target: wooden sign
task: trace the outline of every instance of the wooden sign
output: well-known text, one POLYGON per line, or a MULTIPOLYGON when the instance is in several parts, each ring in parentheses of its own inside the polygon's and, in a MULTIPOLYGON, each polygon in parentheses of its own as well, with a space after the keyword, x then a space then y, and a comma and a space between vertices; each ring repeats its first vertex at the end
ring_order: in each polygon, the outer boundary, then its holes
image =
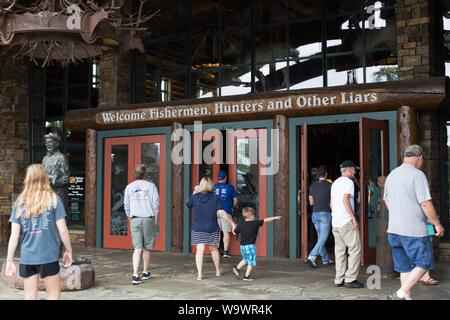
POLYGON ((295 95, 270 99, 255 99, 233 102, 220 101, 200 104, 154 107, 132 110, 106 111, 97 113, 95 117, 95 122, 101 125, 119 123, 134 123, 143 121, 168 120, 173 120, 189 118, 214 117, 221 117, 229 115, 249 115, 259 113, 265 113, 280 110, 288 110, 306 108, 316 108, 339 107, 350 106, 356 104, 361 105, 368 105, 382 102, 385 96, 385 92, 375 91, 351 91, 349 92, 295 95))

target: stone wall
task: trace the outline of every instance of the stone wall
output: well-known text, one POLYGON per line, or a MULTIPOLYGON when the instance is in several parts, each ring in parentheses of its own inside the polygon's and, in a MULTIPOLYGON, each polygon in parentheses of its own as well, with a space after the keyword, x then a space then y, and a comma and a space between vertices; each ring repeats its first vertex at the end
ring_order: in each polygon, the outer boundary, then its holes
POLYGON ((15 65, 11 64, 5 64, 0 69, 0 174, 0 242, 8 241, 10 229, 8 222, 12 204, 21 190, 26 168, 29 162, 28 157, 29 152, 28 121, 28 74, 27 67, 22 64, 15 65))
POLYGON ((435 42, 432 37, 434 34, 434 20, 433 15, 434 9, 433 5, 434 1, 424 0, 397 0, 396 5, 397 35, 397 48, 399 72, 399 76, 400 80, 429 77, 431 73, 434 73, 436 65, 436 55, 432 54, 437 50, 434 46, 435 42))

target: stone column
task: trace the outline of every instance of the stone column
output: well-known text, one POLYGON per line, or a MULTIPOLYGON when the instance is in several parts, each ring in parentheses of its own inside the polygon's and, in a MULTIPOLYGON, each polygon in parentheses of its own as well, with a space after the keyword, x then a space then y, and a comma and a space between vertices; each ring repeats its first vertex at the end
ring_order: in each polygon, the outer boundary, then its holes
POLYGON ((289 257, 289 241, 295 241, 289 238, 290 213, 289 206, 289 147, 288 143, 289 139, 289 128, 288 119, 282 115, 277 115, 274 119, 274 129, 279 129, 279 151, 277 160, 279 167, 277 172, 274 177, 274 215, 281 215, 282 219, 274 222, 274 257, 289 257))
POLYGON ((21 191, 26 169, 29 162, 28 156, 29 152, 29 128, 28 121, 29 117, 28 102, 28 67, 23 65, 4 64, 0 69, 0 179, 0 241, 8 241, 10 230, 8 221, 12 205, 21 191))
MULTIPOLYGON (((440 57, 436 54, 440 49, 435 46, 440 42, 435 40, 436 36, 442 36, 435 29, 438 24, 442 27, 442 22, 433 20, 440 17, 435 17, 434 12, 437 1, 421 0, 398 0, 396 5, 397 33, 397 47, 399 71, 399 80, 426 78, 436 74, 440 57)), ((439 121, 438 111, 433 112, 418 112, 417 142, 424 148, 425 166, 423 170, 429 181, 431 194, 435 207, 448 212, 448 204, 441 207, 440 200, 440 190, 445 187, 440 184, 440 174, 444 173, 439 171, 439 147, 443 148, 439 142, 439 126, 445 125, 439 121)))
POLYGON ((99 65, 100 73, 100 83, 98 107, 110 107, 120 105, 125 105, 130 103, 130 53, 120 56, 118 52, 110 50, 106 52, 101 56, 99 65))

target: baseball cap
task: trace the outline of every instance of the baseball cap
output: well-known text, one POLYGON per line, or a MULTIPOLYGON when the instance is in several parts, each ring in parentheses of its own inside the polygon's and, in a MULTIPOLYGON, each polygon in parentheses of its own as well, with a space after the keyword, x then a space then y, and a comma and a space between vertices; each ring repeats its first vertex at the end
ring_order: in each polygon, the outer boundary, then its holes
POLYGON ((423 150, 421 146, 417 145, 410 145, 405 149, 404 156, 407 157, 417 157, 423 154, 423 150))
POLYGON ((227 174, 224 170, 220 170, 218 174, 218 179, 221 180, 225 178, 226 176, 227 178, 227 174))
POLYGON ((342 162, 340 166, 341 169, 346 168, 352 167, 358 169, 360 168, 354 164, 353 161, 349 160, 346 160, 342 162))

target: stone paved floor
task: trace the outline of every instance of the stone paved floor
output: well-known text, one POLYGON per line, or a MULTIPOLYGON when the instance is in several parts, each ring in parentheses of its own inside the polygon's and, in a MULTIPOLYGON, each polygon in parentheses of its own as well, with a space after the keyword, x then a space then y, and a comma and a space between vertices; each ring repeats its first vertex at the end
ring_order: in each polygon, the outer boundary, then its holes
MULTIPOLYGON (((131 250, 96 249, 74 246, 74 251, 77 256, 85 256, 92 260, 96 275, 95 287, 85 290, 62 293, 62 299, 69 300, 157 299, 163 299, 170 300, 175 299, 186 300, 195 299, 248 300, 249 294, 254 300, 263 299, 284 299, 288 300, 297 299, 316 299, 347 300, 370 299, 383 300, 399 286, 399 280, 391 278, 382 278, 380 289, 359 289, 337 288, 333 286, 334 267, 321 267, 317 269, 311 269, 308 265, 297 260, 281 259, 268 259, 260 258, 254 273, 255 281, 250 283, 238 280, 231 274, 231 267, 238 262, 238 257, 227 259, 221 259, 225 273, 222 277, 216 277, 210 256, 205 258, 204 275, 208 278, 200 282, 196 280, 195 264, 193 255, 157 253, 152 253, 150 272, 154 277, 140 285, 135 286, 131 285, 131 250)), ((427 286, 419 285, 413 294, 415 299, 441 299, 450 300, 450 264, 437 264, 434 276, 441 281, 439 286, 427 286)), ((0 299, 23 299, 23 292, 0 284, 0 299)), ((0 244, 0 263, 4 263, 7 248, 6 244, 0 244)), ((365 282, 368 276, 365 268, 361 270, 361 279, 365 282)), ((41 292, 39 297, 44 298, 45 294, 41 292)))

